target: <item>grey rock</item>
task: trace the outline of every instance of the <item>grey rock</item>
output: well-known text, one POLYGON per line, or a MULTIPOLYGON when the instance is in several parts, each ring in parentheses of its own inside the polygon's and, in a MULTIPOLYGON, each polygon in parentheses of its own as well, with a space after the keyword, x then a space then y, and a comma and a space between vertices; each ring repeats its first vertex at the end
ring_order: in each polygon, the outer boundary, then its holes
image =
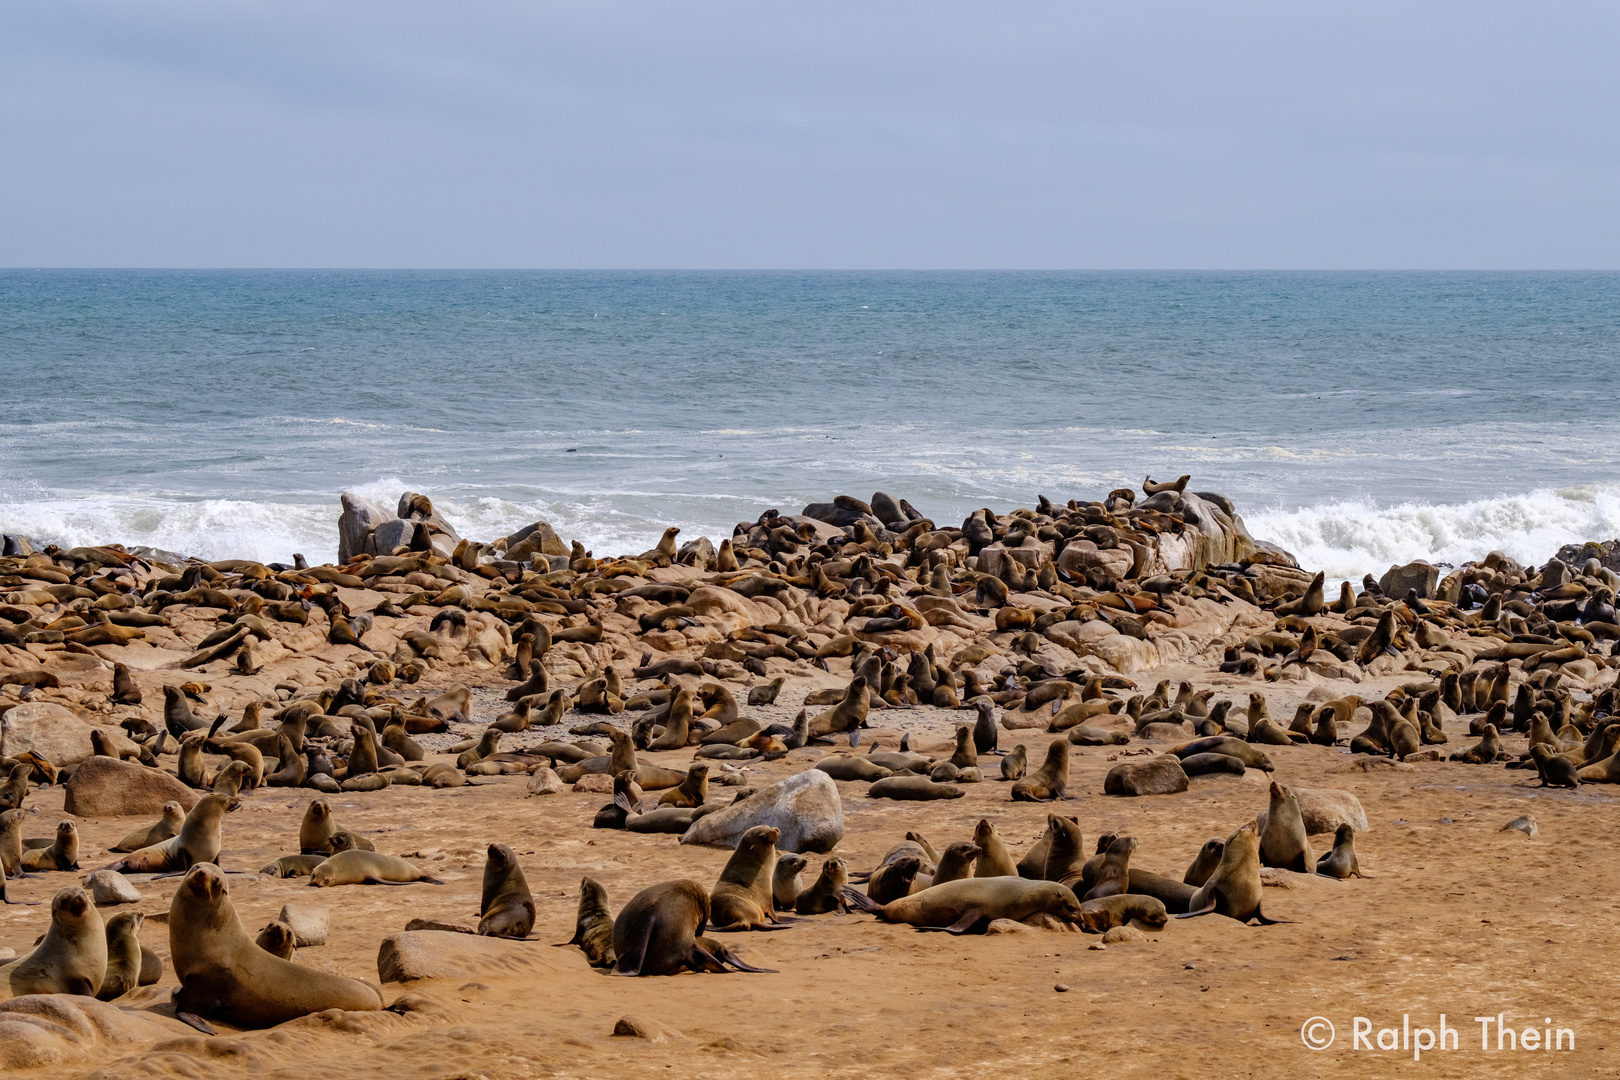
POLYGON ((826 773, 812 769, 762 789, 740 802, 697 820, 681 838, 680 843, 735 848, 744 832, 756 825, 774 826, 782 832, 777 845, 779 850, 798 853, 831 851, 845 834, 842 803, 836 784, 826 773))
POLYGON ((338 563, 348 563, 354 556, 367 552, 367 539, 378 526, 394 517, 375 504, 351 492, 343 492, 340 496, 342 508, 338 524, 339 536, 338 563))

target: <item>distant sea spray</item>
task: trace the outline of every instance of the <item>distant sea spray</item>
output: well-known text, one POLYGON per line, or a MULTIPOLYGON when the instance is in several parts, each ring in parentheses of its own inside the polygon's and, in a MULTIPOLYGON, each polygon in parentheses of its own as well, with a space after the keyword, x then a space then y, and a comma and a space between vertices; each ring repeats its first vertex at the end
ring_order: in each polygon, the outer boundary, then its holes
POLYGON ((1417 557, 1457 563, 1495 549, 1538 563, 1564 543, 1620 536, 1620 441, 1607 436, 1620 370, 1620 274, 1045 274, 0 271, 0 529, 60 543, 127 542, 211 557, 334 557, 339 492, 348 488, 389 504, 405 489, 425 491, 468 536, 492 538, 541 517, 600 554, 644 551, 668 523, 717 539, 766 510, 885 489, 950 525, 982 505, 1002 512, 1045 495, 1059 502, 1192 472, 1192 488, 1229 494, 1256 536, 1283 545, 1307 566, 1352 580, 1417 557))

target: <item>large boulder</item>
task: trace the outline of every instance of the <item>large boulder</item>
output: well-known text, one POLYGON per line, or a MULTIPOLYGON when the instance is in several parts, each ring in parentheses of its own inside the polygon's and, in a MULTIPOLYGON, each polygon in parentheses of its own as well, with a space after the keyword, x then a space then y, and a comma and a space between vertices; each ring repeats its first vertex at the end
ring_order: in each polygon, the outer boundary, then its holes
POLYGON ((680 843, 735 848, 744 832, 756 825, 774 826, 782 832, 776 847, 781 851, 825 853, 831 851, 844 836, 842 803, 836 784, 827 774, 816 770, 808 770, 756 792, 741 802, 702 818, 693 824, 681 838, 680 843))
POLYGON ((161 814, 163 806, 167 801, 177 801, 188 811, 196 804, 199 795, 173 775, 148 766, 104 756, 91 756, 76 767, 66 784, 64 809, 68 814, 81 817, 107 817, 161 814))
POLYGON ((515 561, 526 561, 537 555, 568 557, 572 550, 545 521, 538 521, 518 530, 506 538, 506 558, 515 561))
POLYGON ((1439 568, 1421 559, 1402 566, 1392 566, 1379 580, 1379 588, 1387 598, 1398 599, 1405 597, 1409 589, 1415 589, 1419 598, 1430 598, 1435 596, 1439 578, 1439 568))
POLYGON ((342 507, 338 525, 339 531, 338 563, 348 563, 354 556, 367 552, 367 539, 377 527, 394 516, 375 504, 351 492, 344 492, 339 496, 342 507))
POLYGON ((1179 759, 1174 754, 1167 754, 1143 761, 1124 762, 1112 768, 1106 776, 1104 790, 1106 795, 1133 796, 1172 794, 1188 790, 1189 781, 1179 759))
POLYGON ((368 537, 364 550, 367 554, 382 555, 390 555, 400 548, 411 548, 418 526, 416 522, 391 517, 377 526, 368 537))
POLYGON ((93 754, 91 738, 92 726, 67 708, 54 702, 38 701, 15 706, 4 714, 5 736, 5 752, 10 755, 32 750, 58 766, 78 764, 93 754))

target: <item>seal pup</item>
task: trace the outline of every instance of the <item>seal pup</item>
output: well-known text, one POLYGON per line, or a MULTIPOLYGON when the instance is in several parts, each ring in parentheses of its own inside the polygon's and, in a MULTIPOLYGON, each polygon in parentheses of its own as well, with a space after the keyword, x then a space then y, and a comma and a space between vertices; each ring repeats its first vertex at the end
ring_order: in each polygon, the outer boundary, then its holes
POLYGON ((520 939, 527 937, 533 927, 536 915, 536 907, 522 870, 512 849, 507 844, 489 844, 482 882, 481 915, 477 930, 478 935, 520 939))
POLYGON ((272 955, 285 960, 290 960, 296 948, 296 935, 289 925, 279 920, 275 920, 266 925, 255 938, 255 945, 272 955))
POLYGON ((284 878, 310 875, 314 869, 326 860, 327 855, 300 855, 282 856, 263 867, 258 873, 284 878))
POLYGON ((1317 874, 1342 880, 1351 877, 1364 877, 1360 870, 1354 846, 1354 829, 1348 824, 1340 824, 1337 829, 1332 849, 1317 860, 1315 870, 1317 874))
POLYGON ((776 911, 791 910, 795 901, 803 888, 799 875, 808 863, 803 855, 795 853, 778 853, 776 869, 773 875, 772 884, 773 897, 776 911))
POLYGON ((710 916, 708 894, 698 883, 684 879, 655 884, 642 890, 627 903, 613 923, 613 949, 616 959, 612 974, 624 976, 673 975, 683 970, 724 971, 728 966, 743 971, 768 972, 739 961, 730 950, 718 945, 718 955, 710 940, 701 937, 710 916))
POLYGON ((939 884, 971 876, 974 865, 981 853, 978 845, 970 841, 960 841, 948 845, 938 861, 936 870, 932 876, 932 884, 939 884))
POLYGON ((171 903, 169 922, 171 963, 180 984, 173 996, 177 1018, 207 1034, 215 1033, 206 1020, 214 1015, 244 1028, 270 1027, 310 1013, 333 1009, 352 1011, 381 1011, 382 1003, 379 991, 364 983, 274 957, 257 946, 242 924, 229 895, 224 874, 212 864, 198 864, 188 870, 171 903))
POLYGON ((89 894, 82 888, 70 886, 57 891, 51 902, 51 925, 37 946, 26 955, 0 967, 0 991, 9 997, 37 994, 67 994, 93 997, 98 993, 106 971, 108 956, 104 923, 89 894))
POLYGON ((1156 897, 1133 893, 1119 893, 1082 902, 1080 920, 1082 930, 1093 933, 1104 933, 1119 926, 1136 923, 1153 930, 1161 929, 1168 923, 1168 914, 1165 904, 1156 897))
POLYGON ((1261 911, 1261 891, 1259 848, 1259 838, 1255 822, 1246 823, 1229 836, 1225 842, 1221 860, 1214 872, 1194 894, 1186 912, 1178 914, 1176 918, 1190 918, 1213 913, 1225 915, 1244 923, 1255 920, 1267 925, 1280 921, 1267 918, 1261 911))
POLYGON ((684 779, 675 787, 670 788, 661 795, 657 805, 661 807, 692 808, 702 806, 707 797, 709 766, 703 762, 694 762, 689 768, 684 779))
POLYGON ((841 913, 848 908, 844 893, 850 881, 846 861, 834 854, 825 860, 815 883, 796 898, 793 910, 800 915, 810 915, 823 914, 834 911, 841 913))
POLYGON ((1027 769, 1028 762, 1026 745, 1020 742, 1001 760, 1001 776, 1004 781, 1018 781, 1023 777, 1027 769))
POLYGON ((1581 778, 1575 765, 1568 758, 1558 755, 1551 746, 1543 743, 1532 746, 1530 752, 1539 776, 1541 786, 1574 788, 1580 786, 1581 778))
POLYGON ((1059 738, 1050 743, 1043 766, 1033 774, 1015 782, 1012 787, 1011 795, 1012 801, 1047 801, 1067 799, 1066 789, 1068 778, 1068 752, 1070 744, 1066 738, 1059 738))
POLYGON ((775 901, 773 887, 778 858, 775 845, 781 834, 778 828, 758 824, 743 833, 710 894, 710 916, 715 932, 786 929, 774 916, 775 901))
POLYGON ((1263 832, 1260 837, 1261 865, 1309 874, 1315 862, 1297 800, 1290 789, 1272 780, 1269 790, 1270 801, 1263 832))
POLYGON ((613 944, 614 919, 609 908, 606 890, 599 882, 587 876, 581 878, 580 897, 576 915, 576 926, 574 935, 568 942, 558 943, 557 947, 579 946, 592 967, 613 968, 616 960, 613 944))
POLYGON ((1216 838, 1206 842, 1190 864, 1183 877, 1183 882, 1196 888, 1202 886, 1214 872, 1220 862, 1225 846, 1224 840, 1216 838))
POLYGON ((883 905, 852 889, 845 889, 845 898, 854 907, 877 916, 883 921, 908 924, 923 929, 942 929, 954 934, 966 933, 1002 918, 1023 921, 1037 914, 1045 914, 1073 924, 1079 921, 1081 904, 1071 889, 1057 882, 998 877, 994 878, 965 878, 928 888, 883 905))
POLYGON ((885 863, 871 873, 867 881, 867 895, 880 905, 910 894, 918 882, 924 868, 921 856, 913 854, 901 856, 885 863))
POLYGON ((972 731, 973 742, 976 752, 975 758, 968 765, 977 765, 977 755, 994 754, 998 752, 998 728, 995 721, 993 701, 987 697, 976 698, 971 702, 978 712, 972 731))
POLYGON ((138 937, 145 916, 137 912, 125 911, 115 915, 105 923, 105 936, 107 955, 105 971, 96 995, 100 1001, 113 1001, 140 985, 144 960, 143 950, 138 937))

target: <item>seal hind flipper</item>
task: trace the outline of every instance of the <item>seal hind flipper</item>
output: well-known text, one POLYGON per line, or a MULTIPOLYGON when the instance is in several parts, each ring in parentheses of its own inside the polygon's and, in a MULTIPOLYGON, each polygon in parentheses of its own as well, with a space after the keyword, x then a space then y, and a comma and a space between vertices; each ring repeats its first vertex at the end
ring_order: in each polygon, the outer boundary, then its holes
POLYGON ((1218 901, 1218 897, 1213 895, 1205 907, 1195 910, 1190 910, 1184 913, 1180 913, 1175 916, 1178 919, 1185 919, 1215 913, 1218 901))
POLYGON ((878 904, 875 900, 847 886, 840 892, 844 899, 852 906, 866 913, 879 914, 883 911, 883 905, 878 904))

